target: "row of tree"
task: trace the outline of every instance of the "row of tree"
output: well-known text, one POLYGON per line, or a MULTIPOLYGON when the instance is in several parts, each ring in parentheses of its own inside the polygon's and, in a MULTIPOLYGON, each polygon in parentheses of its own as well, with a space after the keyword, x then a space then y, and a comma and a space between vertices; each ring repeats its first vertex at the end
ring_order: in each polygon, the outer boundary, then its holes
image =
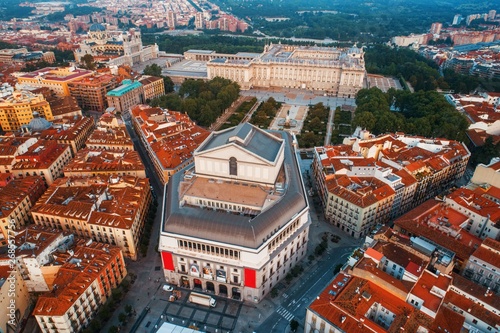
POLYGON ((308 113, 304 121, 301 133, 302 134, 297 136, 298 143, 300 148, 310 148, 316 146, 323 146, 325 138, 327 131, 327 126, 330 109, 329 107, 325 107, 322 103, 317 103, 309 108, 308 113))
POLYGON ((251 109, 257 102, 257 98, 253 97, 250 101, 246 101, 241 104, 228 119, 225 124, 222 125, 220 129, 221 130, 236 126, 243 120, 251 109))
POLYGON ((229 80, 218 77, 208 81, 190 79, 183 82, 178 93, 171 93, 161 96, 150 101, 151 106, 157 106, 187 113, 191 119, 195 121, 201 126, 208 127, 238 98, 240 89, 239 85, 229 80))
POLYGON ((261 104, 253 114, 250 120, 250 123, 256 126, 264 129, 268 128, 275 117, 278 111, 281 107, 282 103, 277 102, 273 97, 269 97, 267 101, 261 104))

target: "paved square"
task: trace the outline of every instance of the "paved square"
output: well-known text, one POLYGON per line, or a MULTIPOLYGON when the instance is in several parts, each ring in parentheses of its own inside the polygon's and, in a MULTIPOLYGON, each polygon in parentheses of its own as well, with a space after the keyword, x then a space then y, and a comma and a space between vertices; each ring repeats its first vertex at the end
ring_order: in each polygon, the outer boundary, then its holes
MULTIPOLYGON (((152 311, 155 315, 152 317, 158 317, 157 321, 161 321, 160 315, 164 314, 168 315, 162 320, 167 320, 176 324, 187 327, 191 325, 201 328, 208 332, 215 332, 215 328, 221 331, 233 331, 235 327, 243 305, 243 303, 221 297, 217 297, 217 306, 213 308, 191 303, 188 301, 190 292, 180 289, 182 293, 180 298, 174 302, 169 302, 165 299, 159 300, 152 307, 152 311)), ((141 326, 142 327, 150 320, 144 320, 141 326)))

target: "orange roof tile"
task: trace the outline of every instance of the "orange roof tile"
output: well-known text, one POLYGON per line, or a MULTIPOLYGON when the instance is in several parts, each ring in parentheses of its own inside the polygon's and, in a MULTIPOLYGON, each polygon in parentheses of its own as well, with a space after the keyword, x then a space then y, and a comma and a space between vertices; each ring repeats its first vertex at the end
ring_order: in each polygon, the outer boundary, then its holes
POLYGON ((367 249, 364 254, 366 257, 371 258, 379 262, 381 261, 384 256, 383 254, 374 249, 370 247, 370 248, 367 249))
POLYGON ((435 275, 426 270, 425 269, 423 273, 417 282, 414 286, 410 293, 423 300, 423 306, 436 313, 441 305, 441 304, 450 284, 452 283, 452 278, 444 275, 435 275))
MULTIPOLYGON (((469 258, 477 246, 481 244, 482 240, 475 236, 463 230, 459 232, 460 237, 454 237, 447 233, 439 231, 437 226, 432 226, 428 224, 428 215, 435 216, 439 213, 443 218, 446 214, 442 210, 443 208, 442 203, 436 200, 431 199, 405 214, 394 221, 394 225, 415 236, 422 236, 432 241, 437 244, 454 252, 459 259, 464 260, 469 258)), ((463 214, 455 211, 452 213, 463 219, 465 219, 463 214)))

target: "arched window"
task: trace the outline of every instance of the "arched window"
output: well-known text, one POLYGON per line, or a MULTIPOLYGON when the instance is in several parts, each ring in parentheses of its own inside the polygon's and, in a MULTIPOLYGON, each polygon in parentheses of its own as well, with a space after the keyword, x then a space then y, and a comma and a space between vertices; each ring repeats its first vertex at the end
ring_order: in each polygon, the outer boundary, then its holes
POLYGON ((237 176, 237 161, 235 157, 231 157, 229 160, 229 174, 237 176))

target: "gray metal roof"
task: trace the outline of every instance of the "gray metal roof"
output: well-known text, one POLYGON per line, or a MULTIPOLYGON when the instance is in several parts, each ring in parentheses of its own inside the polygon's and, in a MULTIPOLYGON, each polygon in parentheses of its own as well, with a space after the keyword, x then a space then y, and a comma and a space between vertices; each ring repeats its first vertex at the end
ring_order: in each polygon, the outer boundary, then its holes
POLYGON ((218 132, 212 133, 210 137, 195 151, 195 154, 231 144, 235 144, 264 159, 270 162, 275 162, 281 148, 283 141, 275 136, 255 127, 248 123, 242 123, 235 127, 218 132), (240 140, 234 140, 237 136, 240 140))
POLYGON ((286 190, 282 198, 273 206, 254 217, 245 216, 189 206, 180 206, 178 188, 184 174, 184 170, 192 166, 188 166, 175 174, 169 180, 167 191, 162 231, 180 236, 187 236, 245 247, 257 249, 273 233, 276 228, 280 230, 298 213, 307 208, 307 201, 304 191, 299 167, 293 150, 292 139, 287 132, 278 132, 285 141, 284 154, 284 166, 287 173, 287 179, 286 190))

